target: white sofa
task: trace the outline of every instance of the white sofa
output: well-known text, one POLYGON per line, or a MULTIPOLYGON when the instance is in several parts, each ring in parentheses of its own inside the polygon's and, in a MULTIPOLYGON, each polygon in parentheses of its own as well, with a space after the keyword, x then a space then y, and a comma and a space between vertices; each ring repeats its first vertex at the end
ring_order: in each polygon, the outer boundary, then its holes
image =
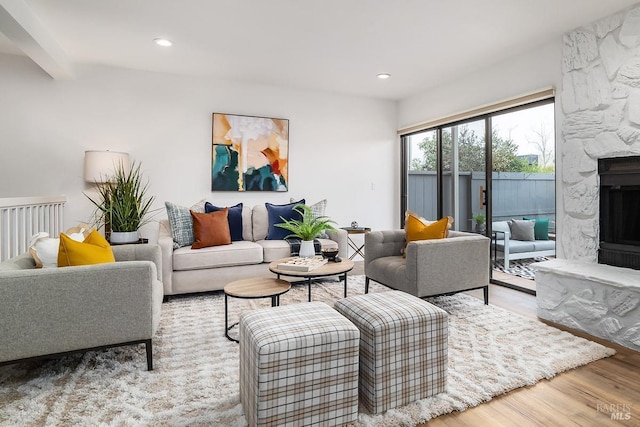
POLYGON ((510 268, 510 260, 534 258, 541 256, 555 256, 556 245, 554 240, 544 240, 524 241, 512 239, 508 221, 497 221, 492 223, 492 230, 495 236, 491 243, 492 251, 496 252, 496 258, 504 258, 504 269, 510 268))
MULTIPOLYGON (((272 261, 290 256, 290 245, 284 240, 265 240, 269 227, 268 212, 264 203, 253 207, 243 206, 242 214, 243 222, 243 241, 234 241, 228 245, 216 246, 199 249, 193 249, 189 246, 174 249, 171 228, 168 220, 160 220, 158 242, 162 251, 162 260, 164 292, 165 296, 206 291, 222 290, 227 283, 234 280, 259 276, 269 276, 268 264, 272 261)), ((348 249, 347 242, 347 231, 340 229, 327 231, 328 239, 318 239, 323 248, 338 248, 340 257, 346 258, 348 249)))

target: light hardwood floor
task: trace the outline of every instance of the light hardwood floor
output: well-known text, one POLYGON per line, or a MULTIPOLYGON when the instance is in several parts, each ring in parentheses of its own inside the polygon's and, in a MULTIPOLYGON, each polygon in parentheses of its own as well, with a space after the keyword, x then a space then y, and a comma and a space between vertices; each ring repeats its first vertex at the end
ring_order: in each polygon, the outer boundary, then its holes
MULTIPOLYGON (((617 355, 560 374, 549 380, 543 380, 532 386, 518 389, 501 396, 496 397, 488 402, 462 412, 456 412, 438 417, 420 426, 424 427, 519 426, 640 426, 640 353, 588 335, 557 325, 551 325, 616 349, 617 355), (623 418, 629 409, 630 420, 611 420, 611 405, 617 405, 623 418)), ((490 285, 489 303, 537 320, 535 296, 499 286, 490 285)), ((364 274, 362 262, 356 262, 356 266, 351 274, 364 274)), ((482 300, 482 291, 471 291, 468 293, 482 300)))

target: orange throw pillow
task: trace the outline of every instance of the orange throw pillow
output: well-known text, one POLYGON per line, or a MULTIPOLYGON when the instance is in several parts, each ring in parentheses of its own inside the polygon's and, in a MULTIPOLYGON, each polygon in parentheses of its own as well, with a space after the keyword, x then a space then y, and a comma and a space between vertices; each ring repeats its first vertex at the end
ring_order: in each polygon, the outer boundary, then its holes
POLYGON ((193 221, 194 242, 190 248, 197 249, 208 247, 231 244, 231 236, 228 221, 228 209, 226 207, 218 211, 209 213, 199 213, 190 211, 193 221))
MULTIPOLYGON (((405 225, 406 239, 406 243, 422 240, 442 239, 447 236, 449 225, 452 221, 452 217, 445 217, 435 222, 425 223, 422 218, 421 218, 411 212, 407 214, 405 225)), ((403 251, 403 257, 406 257, 406 251, 403 251)))
POLYGON ((75 241, 65 234, 61 232, 58 256, 58 267, 75 266, 116 262, 111 247, 104 237, 94 229, 82 242, 75 241))

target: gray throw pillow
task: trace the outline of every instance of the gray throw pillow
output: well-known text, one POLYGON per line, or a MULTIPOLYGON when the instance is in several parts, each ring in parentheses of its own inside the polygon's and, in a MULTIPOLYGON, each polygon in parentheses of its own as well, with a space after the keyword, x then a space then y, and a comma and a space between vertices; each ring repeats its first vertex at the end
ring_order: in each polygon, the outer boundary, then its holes
POLYGON ((517 220, 513 219, 508 222, 512 239, 516 240, 525 241, 535 241, 534 226, 535 228, 535 220, 517 220))

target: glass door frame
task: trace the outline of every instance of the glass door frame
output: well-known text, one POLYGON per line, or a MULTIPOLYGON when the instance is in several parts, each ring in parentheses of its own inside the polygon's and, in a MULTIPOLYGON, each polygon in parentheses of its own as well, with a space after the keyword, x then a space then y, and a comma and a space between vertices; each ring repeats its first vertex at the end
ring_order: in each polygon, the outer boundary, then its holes
MULTIPOLYGON (((442 130, 449 127, 453 127, 476 121, 485 120, 485 188, 483 193, 486 218, 486 230, 485 235, 491 238, 493 232, 492 225, 493 211, 492 207, 493 171, 493 162, 492 117, 548 104, 555 104, 555 96, 551 97, 539 100, 460 120, 441 124, 433 128, 419 130, 401 135, 401 159, 402 166, 400 219, 401 217, 401 228, 404 228, 405 215, 408 205, 408 184, 409 162, 409 136, 428 131, 436 131, 437 161, 436 173, 437 177, 437 207, 438 219, 443 217, 443 177, 442 130)), ((490 263, 489 270, 490 283, 499 285, 535 295, 535 291, 502 281, 493 278, 493 267, 490 263)), ((557 213, 557 196, 555 202, 557 213)), ((452 159, 457 163, 459 158, 452 159)), ((557 140, 555 150, 557 154, 557 140)), ((460 203, 454 199, 454 203, 460 203)))

